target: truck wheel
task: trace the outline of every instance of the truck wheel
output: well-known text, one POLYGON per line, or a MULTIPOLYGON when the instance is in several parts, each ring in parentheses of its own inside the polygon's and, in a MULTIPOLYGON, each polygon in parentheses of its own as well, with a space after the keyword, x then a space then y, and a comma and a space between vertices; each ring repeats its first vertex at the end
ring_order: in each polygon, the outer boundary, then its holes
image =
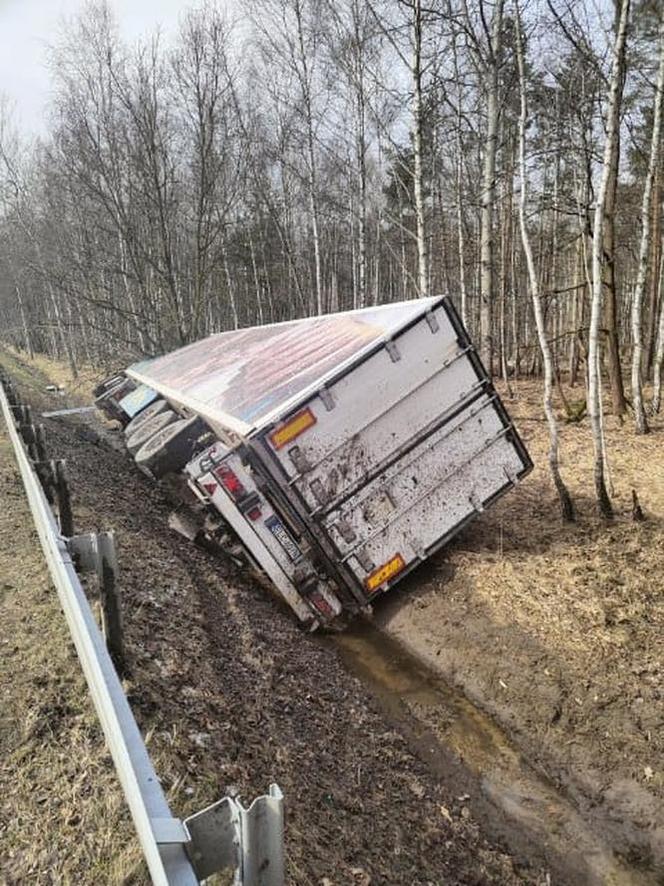
POLYGON ((197 440, 206 429, 205 423, 199 416, 188 419, 180 419, 167 425, 150 437, 135 454, 135 461, 140 469, 158 479, 169 473, 177 472, 189 462, 194 454, 197 440))
POLYGON ((94 398, 98 398, 120 383, 124 381, 126 377, 122 374, 118 374, 109 378, 108 378, 96 386, 93 390, 93 394, 94 398))
POLYGON ((130 437, 126 439, 127 450, 134 456, 138 451, 151 437, 171 423, 177 420, 177 416, 172 410, 168 409, 161 412, 157 415, 148 420, 130 437))
POLYGON ((146 422, 167 409, 169 404, 164 399, 158 399, 149 405, 134 417, 127 425, 124 430, 125 436, 127 439, 135 433, 146 422))

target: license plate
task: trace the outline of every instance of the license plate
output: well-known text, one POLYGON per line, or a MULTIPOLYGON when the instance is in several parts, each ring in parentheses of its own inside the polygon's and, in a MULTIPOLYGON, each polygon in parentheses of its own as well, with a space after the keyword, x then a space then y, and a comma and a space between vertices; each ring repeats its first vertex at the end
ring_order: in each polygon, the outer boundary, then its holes
POLYGON ((301 552, 281 521, 276 516, 271 516, 265 521, 265 525, 282 547, 292 561, 298 560, 301 555, 301 552))

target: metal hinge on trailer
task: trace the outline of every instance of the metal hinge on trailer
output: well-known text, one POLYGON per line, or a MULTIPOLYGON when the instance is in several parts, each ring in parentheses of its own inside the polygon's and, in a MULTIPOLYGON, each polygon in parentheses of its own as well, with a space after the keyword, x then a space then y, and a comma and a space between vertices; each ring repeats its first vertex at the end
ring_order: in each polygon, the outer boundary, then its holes
POLYGON ((516 472, 508 466, 504 465, 502 467, 504 475, 509 483, 514 487, 518 485, 520 481, 520 479, 516 472))
POLYGON ((176 819, 156 820, 152 822, 156 840, 160 846, 179 844, 185 848, 197 877, 202 881, 216 873, 234 869, 236 886, 284 886, 283 821, 283 795, 277 784, 271 784, 267 795, 259 796, 246 809, 238 799, 226 797, 181 822, 176 819))

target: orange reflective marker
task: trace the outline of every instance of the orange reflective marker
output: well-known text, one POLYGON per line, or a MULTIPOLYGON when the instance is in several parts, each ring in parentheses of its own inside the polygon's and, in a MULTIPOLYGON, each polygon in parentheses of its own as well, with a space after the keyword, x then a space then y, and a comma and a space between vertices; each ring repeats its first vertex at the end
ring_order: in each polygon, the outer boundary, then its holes
POLYGON ((284 424, 272 432, 269 436, 270 441, 275 449, 280 449, 311 427, 318 421, 310 408, 306 408, 297 413, 284 424))
POLYGON ((401 554, 397 554, 372 572, 365 580, 365 586, 369 592, 374 592, 382 585, 403 570, 406 564, 401 554))

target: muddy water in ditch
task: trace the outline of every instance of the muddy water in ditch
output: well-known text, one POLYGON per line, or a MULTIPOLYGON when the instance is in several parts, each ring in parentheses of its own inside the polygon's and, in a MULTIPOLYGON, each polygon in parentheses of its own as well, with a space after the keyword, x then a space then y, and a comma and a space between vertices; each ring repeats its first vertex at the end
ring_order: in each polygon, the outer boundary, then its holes
POLYGON ((583 814, 543 776, 529 765, 499 726, 458 691, 429 671, 393 640, 366 624, 332 638, 348 668, 366 683, 417 754, 451 790, 470 794, 468 803, 474 815, 492 835, 506 840, 515 854, 550 872, 552 883, 589 884, 593 886, 620 886, 663 883, 655 873, 632 867, 613 852, 590 822, 590 816, 583 814))

